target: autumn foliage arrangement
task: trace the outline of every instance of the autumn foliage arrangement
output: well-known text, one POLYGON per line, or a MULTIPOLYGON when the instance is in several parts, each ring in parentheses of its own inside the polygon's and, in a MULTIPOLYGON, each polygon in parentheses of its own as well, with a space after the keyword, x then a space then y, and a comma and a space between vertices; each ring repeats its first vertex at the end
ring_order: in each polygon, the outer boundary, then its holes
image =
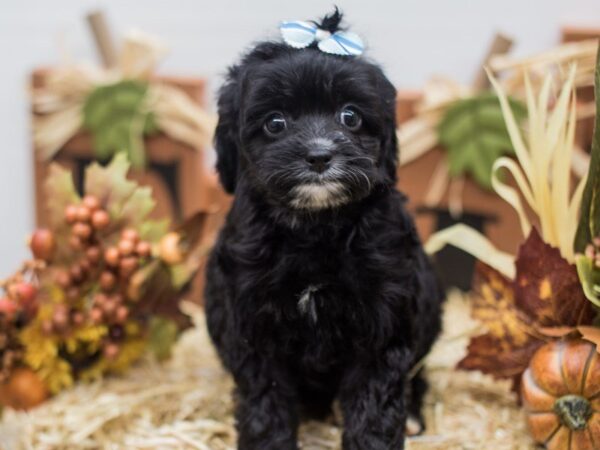
POLYGON ((198 268, 200 258, 205 251, 200 244, 200 236, 204 222, 204 214, 196 215, 174 231, 168 232, 168 222, 148 219, 154 205, 150 189, 141 187, 127 179, 129 164, 125 156, 118 154, 106 168, 93 163, 86 172, 83 198, 76 193, 70 173, 55 164, 45 186, 50 223, 47 228, 37 230, 31 235, 29 243, 33 257, 15 274, 1 282, 0 303, 0 405, 28 409, 79 380, 93 380, 106 374, 122 372, 149 350, 159 358, 166 357, 180 330, 187 325, 185 318, 178 310, 178 302, 198 268))
MULTIPOLYGON (((467 355, 459 362, 459 368, 484 372, 498 378, 510 379, 522 402, 533 439, 549 449, 600 449, 600 141, 600 68, 596 70, 597 115, 589 175, 578 182, 572 179, 570 164, 574 144, 576 109, 573 87, 577 69, 573 66, 556 98, 551 99, 551 78, 547 78, 536 96, 526 74, 525 80, 528 117, 524 132, 519 127, 506 96, 499 84, 492 77, 492 82, 498 94, 516 158, 501 157, 493 164, 492 185, 496 192, 513 206, 518 214, 525 240, 514 257, 489 250, 473 250, 485 261, 478 264, 473 287, 473 314, 484 326, 486 332, 471 338, 467 355), (516 183, 517 189, 500 180, 499 171, 509 171, 516 183)), ((474 249, 484 238, 460 226, 444 233, 443 240, 461 242, 463 249, 474 249)))

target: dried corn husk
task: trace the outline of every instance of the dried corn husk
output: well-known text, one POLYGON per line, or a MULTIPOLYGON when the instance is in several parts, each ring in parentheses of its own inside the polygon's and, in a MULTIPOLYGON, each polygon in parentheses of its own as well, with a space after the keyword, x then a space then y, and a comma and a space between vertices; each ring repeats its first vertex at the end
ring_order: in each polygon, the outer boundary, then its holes
POLYGON ((575 76, 577 71, 573 65, 552 110, 548 110, 552 79, 550 75, 546 77, 537 99, 534 96, 529 77, 525 75, 525 86, 529 120, 526 144, 508 103, 506 93, 494 77, 490 76, 491 81, 499 97, 508 130, 517 156, 518 163, 503 156, 494 163, 492 178, 492 184, 497 193, 514 207, 519 216, 524 237, 528 236, 531 224, 521 200, 521 195, 529 207, 535 214, 543 239, 551 245, 560 249, 562 256, 574 263, 573 243, 578 223, 578 216, 586 177, 580 180, 573 194, 571 196, 572 175, 570 170, 574 146, 575 124, 575 102, 573 90, 575 76), (499 179, 498 172, 502 169, 507 169, 516 180, 520 193, 499 179))

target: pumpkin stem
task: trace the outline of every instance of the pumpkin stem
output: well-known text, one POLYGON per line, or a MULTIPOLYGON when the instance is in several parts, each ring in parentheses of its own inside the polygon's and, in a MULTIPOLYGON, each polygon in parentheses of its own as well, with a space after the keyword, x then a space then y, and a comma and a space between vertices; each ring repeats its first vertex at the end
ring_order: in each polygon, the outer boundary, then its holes
POLYGON ((585 428, 588 420, 592 414, 592 409, 588 400, 578 395, 566 395, 557 399, 554 404, 554 411, 559 417, 562 424, 568 427, 572 430, 581 430, 585 428))

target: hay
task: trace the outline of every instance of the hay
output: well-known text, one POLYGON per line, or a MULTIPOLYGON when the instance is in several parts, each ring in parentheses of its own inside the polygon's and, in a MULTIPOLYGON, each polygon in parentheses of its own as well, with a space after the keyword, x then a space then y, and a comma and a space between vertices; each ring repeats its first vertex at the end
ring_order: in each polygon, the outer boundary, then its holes
MULTIPOLYGON (((174 350, 173 358, 163 366, 146 359, 122 378, 109 378, 93 384, 80 385, 61 394, 29 413, 6 411, 0 427, 1 450, 116 449, 183 449, 218 450, 235 449, 235 433, 230 392, 233 385, 231 380, 221 368, 209 342, 201 309, 187 303, 187 310, 193 312, 195 327, 184 334, 174 350)), ((431 388, 426 400, 427 434, 408 439, 407 450, 449 449, 533 449, 523 424, 523 418, 506 383, 498 383, 481 374, 454 371, 452 367, 463 354, 469 336, 478 326, 469 319, 468 303, 461 295, 453 294, 446 306, 444 334, 426 363, 431 388)), ((333 419, 328 423, 309 422, 301 427, 300 436, 303 450, 336 450, 340 448, 340 419, 333 419)))

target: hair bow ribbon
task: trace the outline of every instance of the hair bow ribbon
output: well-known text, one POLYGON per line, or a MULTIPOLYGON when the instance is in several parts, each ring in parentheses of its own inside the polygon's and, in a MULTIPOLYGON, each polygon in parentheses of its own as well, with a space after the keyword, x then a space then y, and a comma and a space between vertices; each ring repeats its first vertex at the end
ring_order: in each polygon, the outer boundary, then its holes
POLYGON ((299 49, 305 48, 317 41, 317 45, 320 50, 325 53, 343 56, 357 56, 363 53, 364 45, 362 39, 355 33, 340 31, 333 33, 319 28, 312 23, 304 21, 285 21, 280 25, 280 29, 283 39, 287 45, 299 49))

